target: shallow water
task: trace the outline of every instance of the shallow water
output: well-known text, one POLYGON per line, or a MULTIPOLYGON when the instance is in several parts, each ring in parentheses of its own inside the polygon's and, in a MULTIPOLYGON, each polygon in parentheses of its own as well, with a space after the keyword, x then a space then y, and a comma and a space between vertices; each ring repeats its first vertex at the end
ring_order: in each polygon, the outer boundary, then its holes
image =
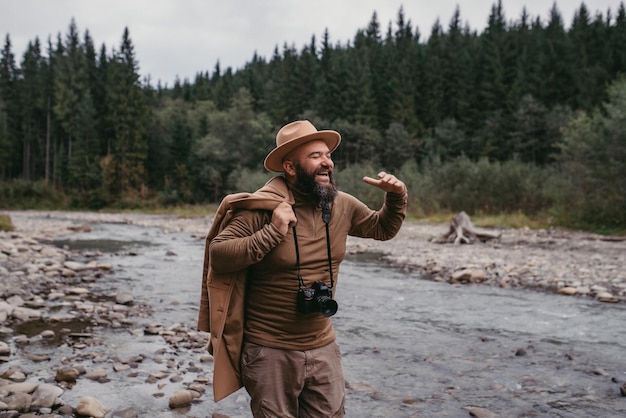
MULTIPOLYGON (((407 273, 382 265, 371 256, 350 258, 342 264, 337 293, 339 310, 333 318, 342 352, 348 388, 346 406, 347 417, 469 417, 468 408, 481 407, 507 417, 626 417, 626 398, 620 395, 618 387, 626 381, 626 335, 623 331, 626 315, 625 304, 604 304, 591 300, 523 290, 500 289, 484 286, 459 286, 423 280, 415 273, 407 273)), ((181 233, 165 234, 160 229, 118 224, 93 224, 91 232, 77 235, 61 244, 75 248, 105 252, 100 261, 113 263, 115 275, 104 277, 97 285, 105 292, 119 290, 133 293, 136 299, 148 300, 154 309, 154 317, 138 320, 136 328, 155 322, 169 326, 178 322, 193 331, 198 307, 204 242, 181 233)), ((85 393, 96 397, 113 410, 134 406, 144 417, 206 417, 217 411, 232 417, 249 417, 247 394, 242 390, 217 404, 210 400, 210 386, 200 402, 182 410, 170 411, 167 405, 170 394, 184 387, 164 379, 165 387, 144 383, 149 373, 166 369, 158 360, 197 361, 201 353, 169 350, 160 337, 148 335, 135 336, 123 329, 96 329, 94 333, 104 342, 92 350, 98 357, 150 355, 139 366, 139 375, 131 378, 110 372, 111 382, 101 384, 80 378, 75 387, 64 394, 62 399, 74 405, 85 393), (164 397, 154 397, 155 392, 164 392, 164 397)), ((205 373, 201 371, 184 373, 186 383, 205 373)), ((77 355, 59 350, 58 355, 77 355)), ((106 361, 100 367, 111 367, 106 361)))

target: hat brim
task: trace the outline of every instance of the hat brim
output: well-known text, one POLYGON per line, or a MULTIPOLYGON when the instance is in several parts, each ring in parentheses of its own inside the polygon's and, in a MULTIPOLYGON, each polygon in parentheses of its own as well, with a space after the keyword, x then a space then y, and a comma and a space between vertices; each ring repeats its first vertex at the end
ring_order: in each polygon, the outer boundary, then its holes
POLYGON ((315 140, 323 140, 327 145, 331 153, 337 148, 341 141, 341 137, 338 132, 330 130, 323 130, 303 136, 294 139, 281 145, 270 152, 265 159, 264 164, 265 168, 270 171, 280 173, 284 172, 283 165, 282 167, 283 158, 290 152, 302 144, 315 140))

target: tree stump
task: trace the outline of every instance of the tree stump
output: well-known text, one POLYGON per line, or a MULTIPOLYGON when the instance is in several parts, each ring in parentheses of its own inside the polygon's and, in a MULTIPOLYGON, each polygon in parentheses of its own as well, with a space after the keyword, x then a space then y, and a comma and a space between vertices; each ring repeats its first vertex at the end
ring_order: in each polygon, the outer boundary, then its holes
POLYGON ((473 225, 468 215, 463 210, 451 219, 449 231, 433 241, 439 243, 453 243, 456 245, 464 243, 468 244, 485 242, 489 240, 499 238, 501 234, 497 232, 488 231, 483 229, 477 228, 473 225))

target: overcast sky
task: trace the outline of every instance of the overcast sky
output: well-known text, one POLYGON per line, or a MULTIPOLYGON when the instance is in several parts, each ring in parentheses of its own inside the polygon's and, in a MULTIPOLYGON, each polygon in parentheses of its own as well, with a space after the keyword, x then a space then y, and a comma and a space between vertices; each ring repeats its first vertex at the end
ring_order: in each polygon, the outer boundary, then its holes
MULTIPOLYGON (((235 71, 250 60, 255 52, 269 60, 276 45, 281 51, 284 44, 294 45, 299 52, 314 34, 319 42, 327 28, 332 43, 351 41, 358 30, 366 27, 375 11, 384 34, 390 22, 395 23, 398 12, 402 6, 406 17, 425 39, 438 18, 445 30, 458 4, 462 21, 478 32, 484 31, 491 8, 498 0, 316 0, 308 2, 296 0, 22 0, 0 0, 0 31, 3 47, 5 43, 5 35, 9 34, 18 65, 29 41, 33 41, 37 36, 45 46, 50 35, 55 43, 57 34, 65 35, 73 17, 83 39, 85 29, 89 31, 98 51, 104 43, 109 54, 112 48, 118 49, 124 28, 128 27, 142 76, 150 75, 154 85, 158 80, 171 86, 176 77, 192 79, 199 71, 212 71, 218 61, 223 69, 231 66, 235 71)), ((518 20, 524 6, 532 17, 540 17, 545 22, 554 3, 550 0, 501 0, 507 21, 518 20)), ((615 15, 622 0, 585 0, 584 3, 594 16, 598 11, 605 16, 608 9, 615 15)), ((580 8, 583 0, 557 0, 556 4, 562 15, 566 26, 570 25, 575 11, 580 8)))

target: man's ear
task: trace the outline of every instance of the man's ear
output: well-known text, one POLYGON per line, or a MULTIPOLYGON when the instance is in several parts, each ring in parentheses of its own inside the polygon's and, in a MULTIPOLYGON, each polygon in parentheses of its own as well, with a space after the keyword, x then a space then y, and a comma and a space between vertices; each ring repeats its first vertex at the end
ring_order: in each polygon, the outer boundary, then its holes
POLYGON ((290 160, 284 160, 282 164, 283 164, 283 168, 285 173, 290 176, 295 176, 295 168, 293 162, 290 160))

